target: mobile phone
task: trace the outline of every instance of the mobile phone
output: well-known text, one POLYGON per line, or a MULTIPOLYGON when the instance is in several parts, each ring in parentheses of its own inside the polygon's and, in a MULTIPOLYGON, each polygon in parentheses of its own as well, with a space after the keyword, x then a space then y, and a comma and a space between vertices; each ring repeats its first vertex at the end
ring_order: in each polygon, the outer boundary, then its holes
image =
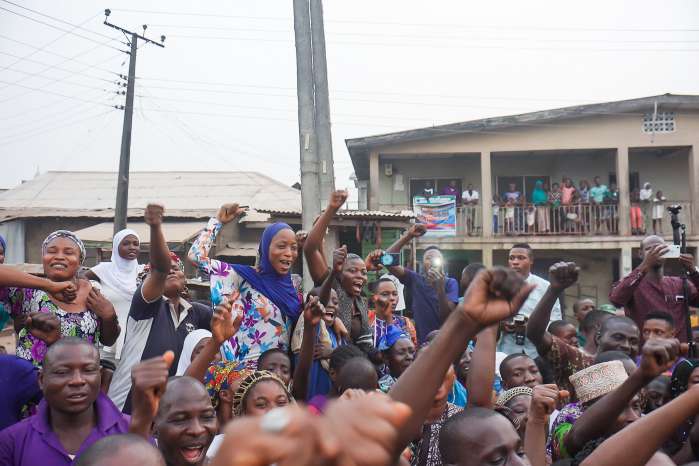
POLYGON ((667 259, 676 259, 680 257, 680 245, 668 245, 668 251, 661 256, 662 258, 667 259))
POLYGON ((374 260, 375 265, 381 265, 385 267, 389 267, 396 266, 400 264, 400 253, 394 253, 384 252, 383 254, 374 260))
POLYGON ((519 314, 515 316, 514 315, 513 322, 516 325, 523 325, 525 322, 525 316, 520 314, 519 314))

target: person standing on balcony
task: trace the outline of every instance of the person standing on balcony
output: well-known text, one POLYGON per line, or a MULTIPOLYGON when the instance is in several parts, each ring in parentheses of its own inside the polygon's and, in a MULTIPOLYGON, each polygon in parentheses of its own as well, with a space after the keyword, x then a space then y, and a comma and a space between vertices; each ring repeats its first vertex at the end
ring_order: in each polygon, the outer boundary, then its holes
POLYGON ((519 205, 524 203, 522 192, 518 191, 515 183, 509 183, 507 192, 503 196, 503 200, 508 206, 512 206, 514 217, 514 231, 521 232, 523 224, 522 218, 523 210, 519 205))
MULTIPOLYGON (((613 285, 609 298, 611 303, 618 307, 624 307, 626 314, 636 322, 639 328, 643 328, 643 324, 648 314, 657 311, 669 313, 673 318, 678 337, 683 342, 687 342, 686 319, 682 277, 665 277, 663 268, 665 260, 661 257, 670 249, 661 237, 652 235, 645 238, 641 243, 641 253, 642 263, 629 274, 620 281, 613 285)), ((682 266, 688 275, 688 294, 689 304, 693 306, 699 305, 699 272, 696 268, 694 259, 691 254, 681 254, 679 260, 682 266)))
POLYGON ((653 197, 652 217, 653 233, 657 235, 658 234, 662 234, 662 219, 665 213, 664 203, 666 199, 663 195, 662 191, 658 190, 654 198, 653 197))
POLYGON ((563 185, 561 188, 561 202, 563 207, 562 220, 565 224, 565 230, 568 232, 574 230, 574 224, 572 220, 577 217, 573 203, 576 193, 576 189, 569 177, 563 177, 563 185), (574 217, 570 214, 575 214, 574 217))
POLYGON ((587 179, 582 179, 579 183, 579 189, 578 189, 580 208, 580 225, 581 233, 589 232, 590 224, 590 211, 588 206, 590 202, 589 189, 590 191, 590 185, 587 179))
POLYGON ((459 197, 460 193, 457 187, 457 180, 453 179, 449 181, 448 185, 443 188, 440 193, 442 195, 451 195, 455 196, 456 201, 457 205, 460 205, 460 199, 459 197))
MULTIPOLYGON (((429 333, 440 328, 442 324, 457 305, 459 294, 459 284, 455 279, 447 276, 444 269, 444 261, 441 251, 435 246, 430 246, 424 250, 422 274, 399 265, 388 267, 389 272, 400 280, 405 286, 406 293, 410 293, 418 343, 422 345, 429 333)), ((420 224, 414 225, 392 245, 386 251, 390 253, 398 252, 412 240, 423 236, 426 232, 425 226, 420 224)))
POLYGON ((603 204, 607 195, 608 190, 607 185, 601 184, 599 176, 595 176, 593 180, 594 186, 590 189, 589 194, 591 204, 593 204, 593 215, 595 220, 596 230, 596 234, 599 234, 601 230, 601 221, 604 216, 604 209, 603 204))
MULTIPOLYGON (((474 189, 472 184, 470 182, 462 194, 462 201, 466 211, 467 231, 467 235, 472 235, 476 227, 475 223, 476 217, 476 206, 479 201, 479 195, 478 191, 474 189)), ((497 232, 497 227, 492 231, 497 232)))
POLYGON ((537 228, 537 232, 541 234, 548 234, 550 230, 548 200, 548 195, 543 188, 543 180, 537 180, 531 196, 532 203, 536 206, 537 228))
POLYGON ((553 183, 551 191, 549 192, 548 201, 551 206, 552 232, 557 233, 561 233, 565 216, 562 213, 561 205, 562 199, 562 193, 558 183, 553 183))
POLYGON ((654 193, 650 184, 651 183, 647 182, 643 184, 643 189, 640 190, 639 195, 643 217, 644 225, 643 234, 648 234, 652 227, 652 209, 654 193))
MULTIPOLYGON (((503 323, 503 332, 497 347, 498 351, 509 354, 520 353, 525 353, 534 360, 539 356, 536 347, 526 336, 526 322, 550 286, 550 282, 530 272, 534 261, 532 248, 526 243, 514 244, 509 253, 508 260, 508 266, 520 275, 528 284, 536 286, 520 309, 518 315, 503 323)), ((553 305, 550 317, 551 322, 562 319, 560 303, 557 298, 553 305)))
POLYGON ((632 235, 639 235, 643 234, 643 216, 640 205, 639 192, 638 190, 633 190, 630 195, 630 215, 631 231, 632 235))
POLYGON ((607 211, 608 218, 607 222, 611 233, 618 233, 618 220, 619 216, 618 213, 619 191, 615 182, 611 182, 607 196, 607 204, 608 202, 607 211))

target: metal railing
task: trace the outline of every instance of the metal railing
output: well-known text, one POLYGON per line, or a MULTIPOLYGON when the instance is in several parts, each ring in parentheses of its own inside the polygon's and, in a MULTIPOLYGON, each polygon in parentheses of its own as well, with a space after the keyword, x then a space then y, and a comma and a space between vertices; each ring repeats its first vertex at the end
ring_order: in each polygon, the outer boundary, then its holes
MULTIPOLYGON (((545 236, 558 235, 613 236, 619 234, 619 222, 621 213, 618 204, 600 204, 546 205, 521 204, 513 206, 492 205, 492 228, 494 236, 511 236, 526 235, 545 236)), ((667 236, 672 234, 667 205, 682 205, 681 221, 687 225, 687 233, 691 234, 691 201, 665 201, 661 207, 646 204, 632 203, 628 213, 632 235, 640 235, 657 234, 667 236), (660 215, 661 219, 653 221, 653 217, 660 215)), ((457 236, 482 236, 483 226, 482 210, 480 205, 469 205, 457 207, 457 236)))

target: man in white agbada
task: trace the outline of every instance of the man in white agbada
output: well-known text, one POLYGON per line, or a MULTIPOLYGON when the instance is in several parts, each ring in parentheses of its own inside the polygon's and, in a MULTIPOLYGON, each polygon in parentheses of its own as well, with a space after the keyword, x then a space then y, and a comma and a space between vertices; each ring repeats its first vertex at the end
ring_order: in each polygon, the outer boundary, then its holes
MULTIPOLYGON (((144 266, 138 264, 138 257, 140 250, 140 239, 137 233, 130 229, 125 229, 118 232, 113 239, 111 258, 111 262, 103 262, 98 264, 86 273, 86 278, 100 282, 102 293, 115 307, 120 327, 125 329, 133 295, 137 288, 137 279, 144 266)), ((126 331, 122 330, 115 344, 110 347, 102 347, 101 352, 101 358, 111 360, 118 364, 125 338, 126 331)))

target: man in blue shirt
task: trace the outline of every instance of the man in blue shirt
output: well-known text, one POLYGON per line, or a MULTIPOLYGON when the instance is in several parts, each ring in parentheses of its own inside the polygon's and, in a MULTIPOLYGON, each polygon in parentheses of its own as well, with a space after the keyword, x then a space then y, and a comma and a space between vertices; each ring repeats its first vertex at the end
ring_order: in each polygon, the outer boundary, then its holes
POLYGON ((20 419, 23 407, 30 403, 37 403, 41 400, 42 394, 38 384, 38 371, 31 362, 13 355, 0 354, 0 386, 3 394, 0 398, 0 430, 17 423, 20 419))
MULTIPOLYGON (((423 271, 419 274, 411 270, 398 265, 388 268, 391 274, 397 277, 405 287, 405 293, 409 293, 412 299, 411 308, 415 322, 418 344, 422 344, 429 333, 440 328, 446 318, 456 306, 458 301, 459 287, 456 280, 446 276, 443 266, 444 262, 441 251, 435 246, 431 246, 425 249, 423 256, 423 271)), ((426 227, 421 224, 415 224, 391 246, 387 250, 387 252, 398 252, 411 240, 423 236, 426 232, 426 227)))

